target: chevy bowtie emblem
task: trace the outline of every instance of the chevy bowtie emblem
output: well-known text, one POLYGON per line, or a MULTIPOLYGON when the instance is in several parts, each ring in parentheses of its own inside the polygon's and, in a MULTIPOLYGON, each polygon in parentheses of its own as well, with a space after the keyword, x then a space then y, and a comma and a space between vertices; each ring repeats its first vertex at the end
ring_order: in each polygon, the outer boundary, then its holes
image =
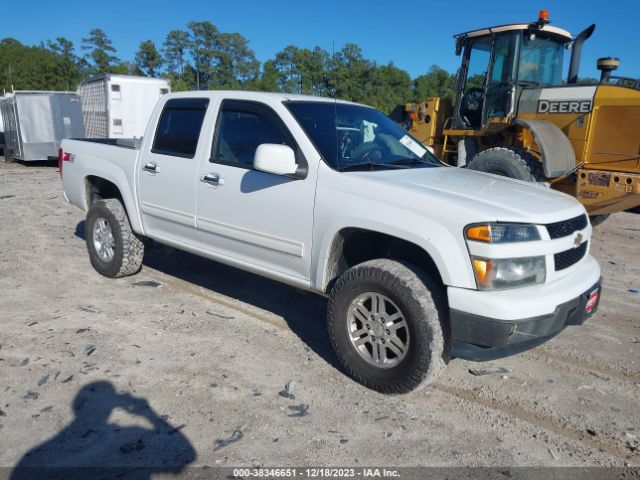
POLYGON ((581 245, 583 241, 583 237, 581 233, 577 233, 577 234, 574 240, 574 248, 576 248, 580 246, 581 245))

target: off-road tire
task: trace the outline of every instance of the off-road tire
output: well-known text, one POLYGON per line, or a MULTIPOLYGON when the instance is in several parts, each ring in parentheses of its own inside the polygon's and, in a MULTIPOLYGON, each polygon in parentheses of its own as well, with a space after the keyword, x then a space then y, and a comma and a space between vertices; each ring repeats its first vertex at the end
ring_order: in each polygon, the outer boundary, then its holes
POLYGON ((483 151, 477 154, 468 165, 469 169, 500 175, 519 180, 530 182, 547 182, 542 165, 532 154, 520 149, 501 147, 495 147, 483 151))
POLYGON ((405 393, 432 382, 449 359, 446 297, 442 286, 411 264, 388 259, 375 259, 352 267, 339 278, 331 291, 328 306, 328 331, 335 354, 349 376, 361 384, 383 393, 405 393), (361 294, 366 292, 381 293, 390 299, 400 308, 409 326, 410 338, 409 347, 406 355, 399 364, 390 368, 383 368, 372 365, 362 358, 351 342, 348 327, 348 313, 351 303, 361 294))
POLYGON ((121 277, 135 274, 141 269, 144 253, 144 245, 140 238, 132 231, 128 217, 122 203, 117 199, 112 198, 95 201, 91 206, 86 218, 85 236, 89 255, 92 266, 102 275, 113 278, 121 277), (93 239, 94 233, 94 224, 100 218, 104 218, 111 228, 115 242, 113 258, 108 262, 103 261, 96 251, 93 239))

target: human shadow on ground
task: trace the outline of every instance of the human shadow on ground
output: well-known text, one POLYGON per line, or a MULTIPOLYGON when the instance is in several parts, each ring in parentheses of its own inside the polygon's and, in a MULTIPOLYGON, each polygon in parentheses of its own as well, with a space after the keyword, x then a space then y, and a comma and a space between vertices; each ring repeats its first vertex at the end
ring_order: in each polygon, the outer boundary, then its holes
POLYGON ((55 436, 31 448, 22 458, 11 473, 10 480, 113 478, 144 480, 155 474, 165 473, 174 474, 181 472, 196 459, 196 451, 187 438, 181 432, 183 425, 175 427, 169 424, 166 417, 158 415, 144 398, 135 397, 127 393, 118 393, 109 381, 96 381, 85 386, 77 393, 72 406, 75 417, 72 422, 55 436), (144 420, 145 426, 125 426, 107 421, 112 413, 119 409, 144 420))
MULTIPOLYGON (((337 370, 342 370, 333 352, 327 331, 326 316, 327 301, 324 297, 311 293, 201 257, 152 242, 151 248, 145 248, 144 265, 176 278, 184 280, 193 284, 272 313, 283 318, 293 332, 312 350, 337 370)), ((85 221, 77 225, 75 233, 78 238, 85 238, 85 221)))

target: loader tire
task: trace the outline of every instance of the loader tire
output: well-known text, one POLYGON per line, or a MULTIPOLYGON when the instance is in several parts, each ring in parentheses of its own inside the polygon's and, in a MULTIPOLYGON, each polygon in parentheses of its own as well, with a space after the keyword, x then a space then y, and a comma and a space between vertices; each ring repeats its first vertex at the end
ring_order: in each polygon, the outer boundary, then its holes
POLYGON ((102 275, 113 278, 121 277, 135 274, 141 269, 144 253, 144 245, 140 238, 133 232, 126 212, 122 204, 118 199, 111 198, 95 201, 91 206, 87 214, 86 221, 85 234, 89 256, 92 266, 102 275))
POLYGON ((367 387, 383 393, 405 393, 427 384, 433 380, 449 359, 446 296, 441 285, 411 264, 389 259, 376 259, 359 264, 349 269, 338 279, 331 291, 328 306, 328 330, 332 345, 337 357, 350 377, 367 387))
POLYGON ((469 164, 468 168, 474 170, 490 173, 528 182, 546 182, 542 164, 531 154, 521 149, 501 147, 495 147, 483 151, 477 154, 469 164))

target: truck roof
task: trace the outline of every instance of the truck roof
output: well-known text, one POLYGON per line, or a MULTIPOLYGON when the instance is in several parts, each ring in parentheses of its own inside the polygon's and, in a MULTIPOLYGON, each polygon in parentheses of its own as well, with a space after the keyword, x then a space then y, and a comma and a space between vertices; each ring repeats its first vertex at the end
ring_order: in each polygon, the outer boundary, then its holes
POLYGON ((367 106, 354 102, 326 97, 308 95, 272 92, 263 92, 236 90, 201 90, 199 91, 175 92, 168 94, 171 98, 192 97, 196 96, 214 98, 219 97, 249 100, 278 102, 289 101, 303 101, 335 103, 367 106))
POLYGON ((98 74, 90 77, 79 83, 84 84, 100 81, 122 81, 136 83, 156 83, 165 85, 169 85, 169 80, 162 78, 158 78, 139 76, 132 75, 116 74, 105 73, 101 74, 98 74))
POLYGON ((461 33, 454 35, 454 39, 461 36, 468 37, 484 36, 489 34, 512 30, 526 30, 532 28, 562 37, 568 41, 572 41, 572 35, 566 30, 550 25, 545 25, 539 28, 535 23, 516 23, 512 24, 509 24, 494 26, 461 33))

